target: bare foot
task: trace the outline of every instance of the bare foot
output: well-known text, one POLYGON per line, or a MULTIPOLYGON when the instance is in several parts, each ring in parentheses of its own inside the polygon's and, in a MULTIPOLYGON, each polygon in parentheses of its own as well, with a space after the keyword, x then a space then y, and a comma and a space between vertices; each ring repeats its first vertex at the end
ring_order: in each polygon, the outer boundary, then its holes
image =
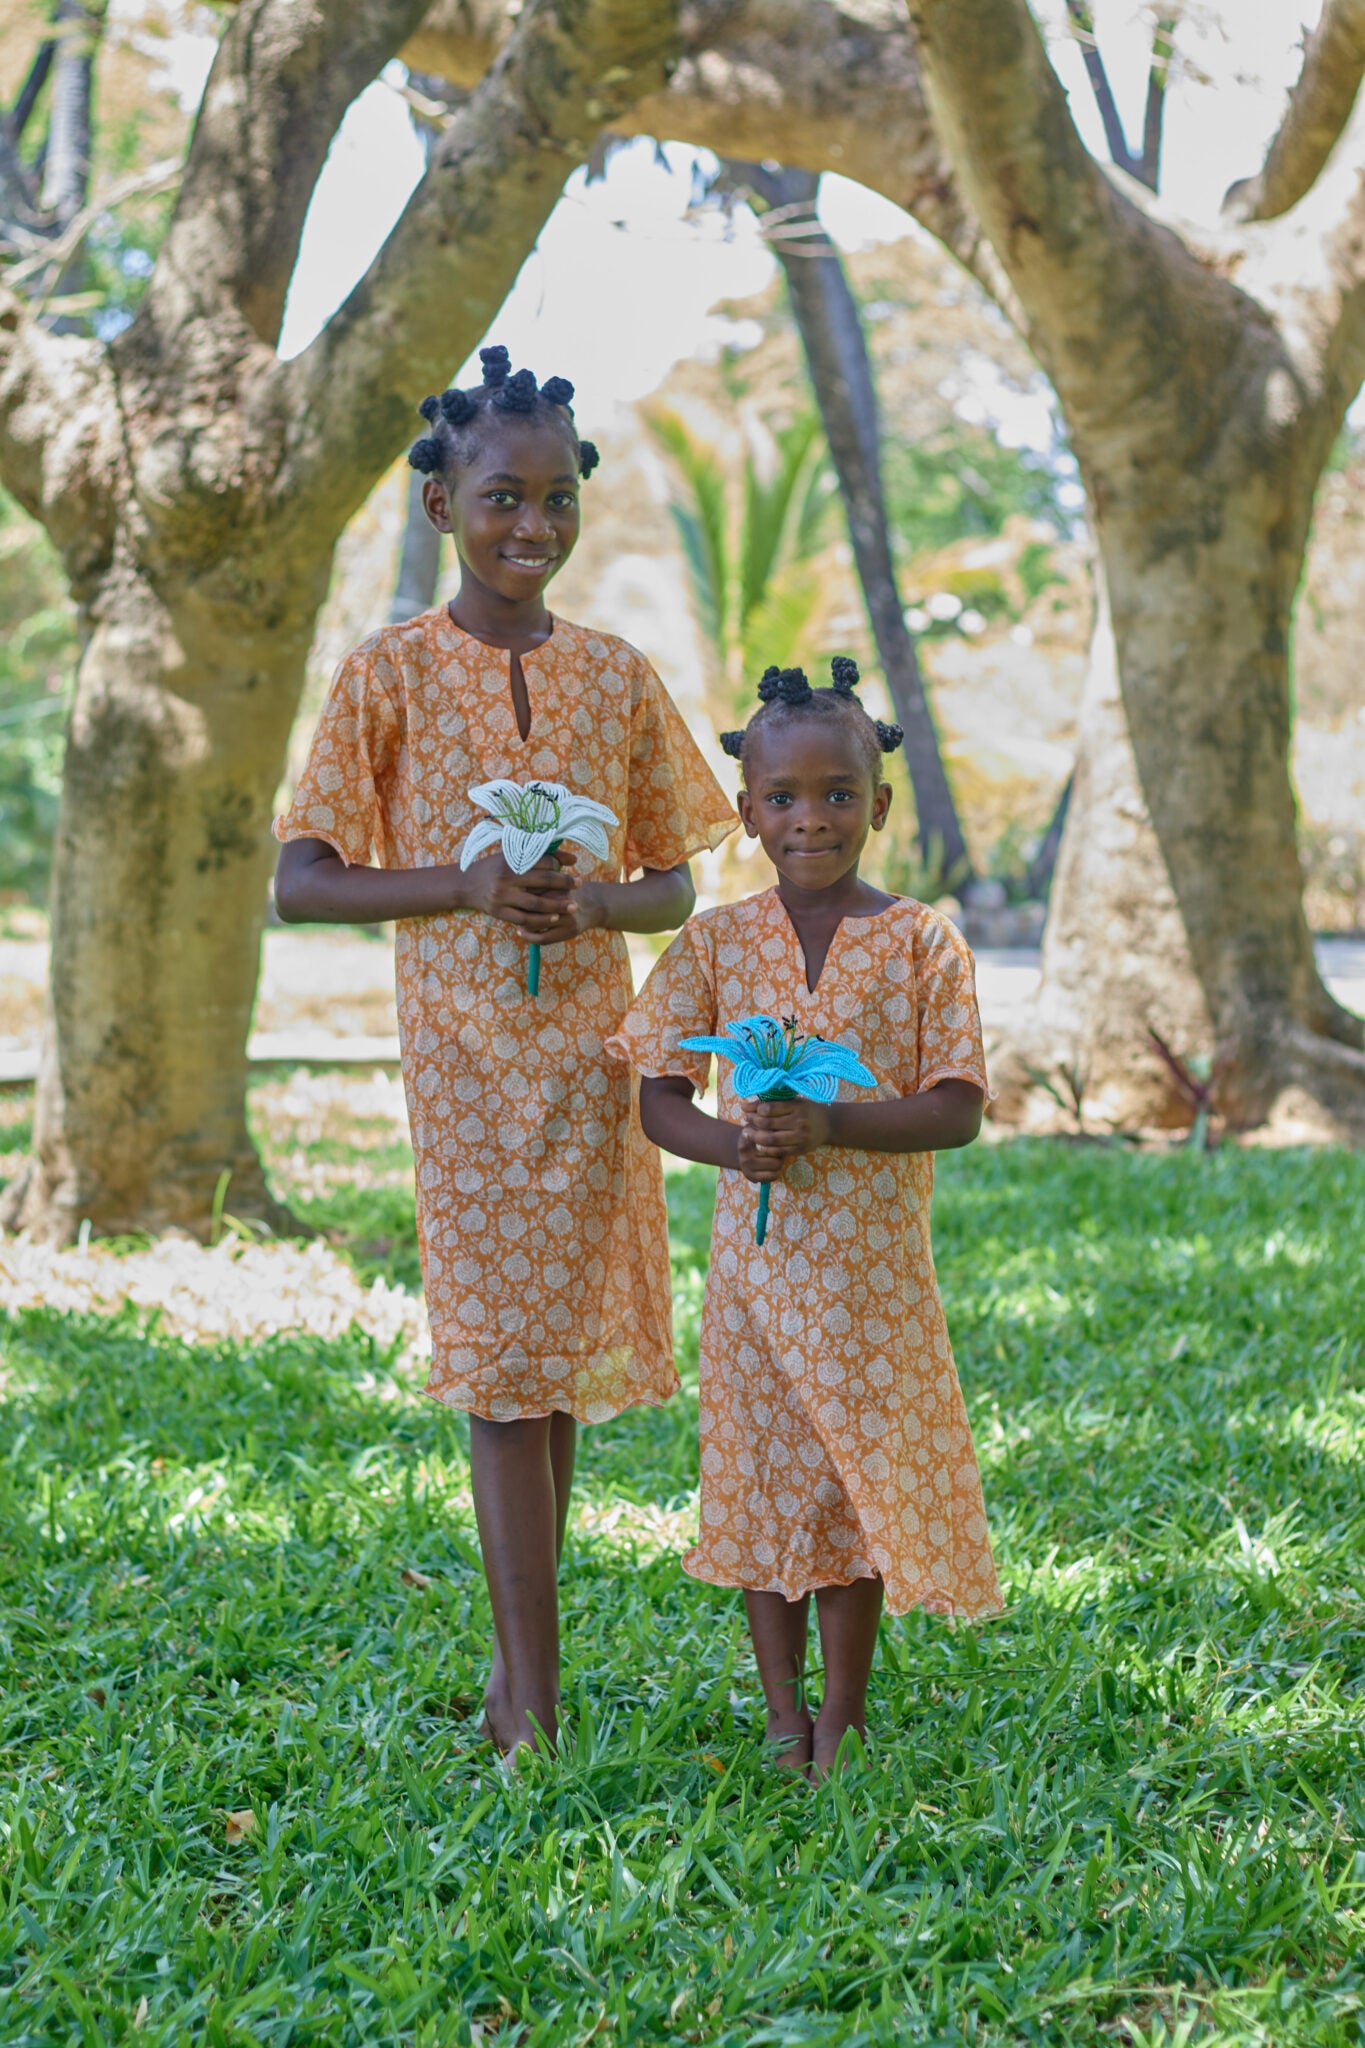
POLYGON ((807 1710, 803 1709, 795 1715, 779 1717, 769 1714, 765 1727, 764 1744, 772 1768, 804 1776, 809 1771, 812 1755, 813 1719, 807 1710))
POLYGON ((811 1755, 811 1770, 813 1778, 820 1780, 847 1765, 863 1760, 866 1753, 866 1724, 839 1717, 826 1721, 823 1712, 814 1725, 811 1755))
POLYGON ((500 1647, 495 1640, 493 1658, 483 1698, 484 1714, 481 1733, 505 1756, 517 1745, 518 1740, 507 1674, 500 1647))

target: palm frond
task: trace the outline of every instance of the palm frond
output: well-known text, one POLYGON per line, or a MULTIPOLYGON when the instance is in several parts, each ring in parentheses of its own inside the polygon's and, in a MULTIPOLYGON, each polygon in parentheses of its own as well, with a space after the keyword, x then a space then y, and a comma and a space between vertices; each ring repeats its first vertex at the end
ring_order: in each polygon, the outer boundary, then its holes
POLYGON ((676 413, 656 407, 645 414, 648 427, 661 448, 671 458, 680 488, 673 497, 670 508, 682 543, 698 624, 716 652, 718 665, 724 669, 730 626, 731 550, 727 512, 725 472, 714 450, 695 436, 676 413))

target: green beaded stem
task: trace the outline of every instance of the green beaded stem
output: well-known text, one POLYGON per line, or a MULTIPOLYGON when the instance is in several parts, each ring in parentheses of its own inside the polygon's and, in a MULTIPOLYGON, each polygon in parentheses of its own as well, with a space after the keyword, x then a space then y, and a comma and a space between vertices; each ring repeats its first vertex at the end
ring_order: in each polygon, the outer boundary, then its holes
MULTIPOLYGON (((541 946, 536 942, 532 941, 529 948, 526 984, 528 996, 534 999, 538 996, 540 981, 541 959, 541 946)), ((557 854, 564 841, 560 839, 553 842, 547 851, 551 856, 557 854)))
MULTIPOLYGON (((760 1184, 755 1231, 755 1243, 761 1247, 765 1241, 769 1216, 772 1183, 764 1182, 760 1184)), ((788 1101, 798 1099, 795 1091, 788 1087, 779 1085, 766 1091, 757 1099, 767 1101, 788 1101)))

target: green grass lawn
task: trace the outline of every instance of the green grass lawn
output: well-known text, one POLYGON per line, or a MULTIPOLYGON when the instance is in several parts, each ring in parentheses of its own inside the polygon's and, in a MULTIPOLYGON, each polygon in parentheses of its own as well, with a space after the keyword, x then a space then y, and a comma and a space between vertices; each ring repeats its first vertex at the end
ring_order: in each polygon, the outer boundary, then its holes
MULTIPOLYGON (((887 1624, 874 1684, 876 1755, 842 1782, 813 1790, 762 1770, 757 1702, 735 1599, 686 1580, 675 1558, 695 1490, 695 1337, 710 1190, 699 1168, 672 1177, 683 1397, 588 1434, 564 1591, 569 1754, 510 1778, 475 1735, 488 1625, 468 1500, 464 1430, 361 1338, 195 1349, 134 1320, 27 1314, 3 1331, 0 2041, 7 2043, 719 2043, 1360 2043, 1365 2037, 1365 1160, 1331 1153, 1152 1156, 1017 1142, 942 1161, 935 1225, 941 1278, 978 1442, 1009 1614, 956 1632, 921 1616, 887 1624), (255 1828, 230 1844, 224 1815, 248 1809, 255 1828)), ((410 1271, 411 1198, 386 1185, 378 1225, 354 1189, 328 1214, 385 1270, 410 1271)))

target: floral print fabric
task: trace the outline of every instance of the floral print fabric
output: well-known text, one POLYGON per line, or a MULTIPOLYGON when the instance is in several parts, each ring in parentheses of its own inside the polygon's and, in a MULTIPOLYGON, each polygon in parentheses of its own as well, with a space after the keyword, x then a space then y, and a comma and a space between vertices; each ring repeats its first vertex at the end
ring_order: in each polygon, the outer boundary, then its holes
MULTIPOLYGON (((512 927, 479 913, 400 920, 395 954, 404 1076, 416 1159, 419 1242, 434 1356, 427 1390, 436 1400, 498 1420, 564 1411, 590 1423, 674 1392, 668 1250, 660 1162, 640 1130, 628 1073, 603 1050, 631 1000, 625 939, 600 929, 544 951, 539 997, 526 995, 527 942, 512 927)), ((508 655, 463 633, 443 607, 373 635, 343 662, 321 715, 301 781, 276 836, 325 840, 348 862, 412 868, 455 862, 477 817, 470 787, 500 778, 557 780, 617 813, 607 869, 580 854, 580 872, 614 880, 643 866, 663 871, 725 838, 737 818, 649 663, 621 640, 555 619, 550 640, 521 658, 532 713, 528 740, 520 740, 512 707, 508 655)))
MULTIPOLYGON (((766 1244, 753 1241, 757 1187, 734 1170, 720 1173, 701 1337, 701 1513, 699 1538, 684 1567, 701 1580, 798 1597, 811 1589, 881 1574, 892 1613, 918 1605, 967 1617, 997 1612, 1001 1605, 973 1445, 940 1303, 930 1245, 932 1155, 870 1153, 828 1146, 794 1161, 773 1188, 766 1244)), ((695 916, 660 960, 609 1048, 646 1075, 680 1074, 705 1089, 710 1056, 679 1051, 679 1041, 757 1012, 796 1019, 797 1029, 847 1045, 878 1077, 877 1095, 891 1100, 957 1077, 987 1088, 970 952, 948 920, 910 899, 838 927, 815 992, 807 990, 804 953, 776 889, 742 903, 695 916)), ((724 1061, 719 1076, 719 1115, 737 1122, 744 1111, 724 1061)), ((840 1099, 870 1099, 845 1082, 840 1099)))

